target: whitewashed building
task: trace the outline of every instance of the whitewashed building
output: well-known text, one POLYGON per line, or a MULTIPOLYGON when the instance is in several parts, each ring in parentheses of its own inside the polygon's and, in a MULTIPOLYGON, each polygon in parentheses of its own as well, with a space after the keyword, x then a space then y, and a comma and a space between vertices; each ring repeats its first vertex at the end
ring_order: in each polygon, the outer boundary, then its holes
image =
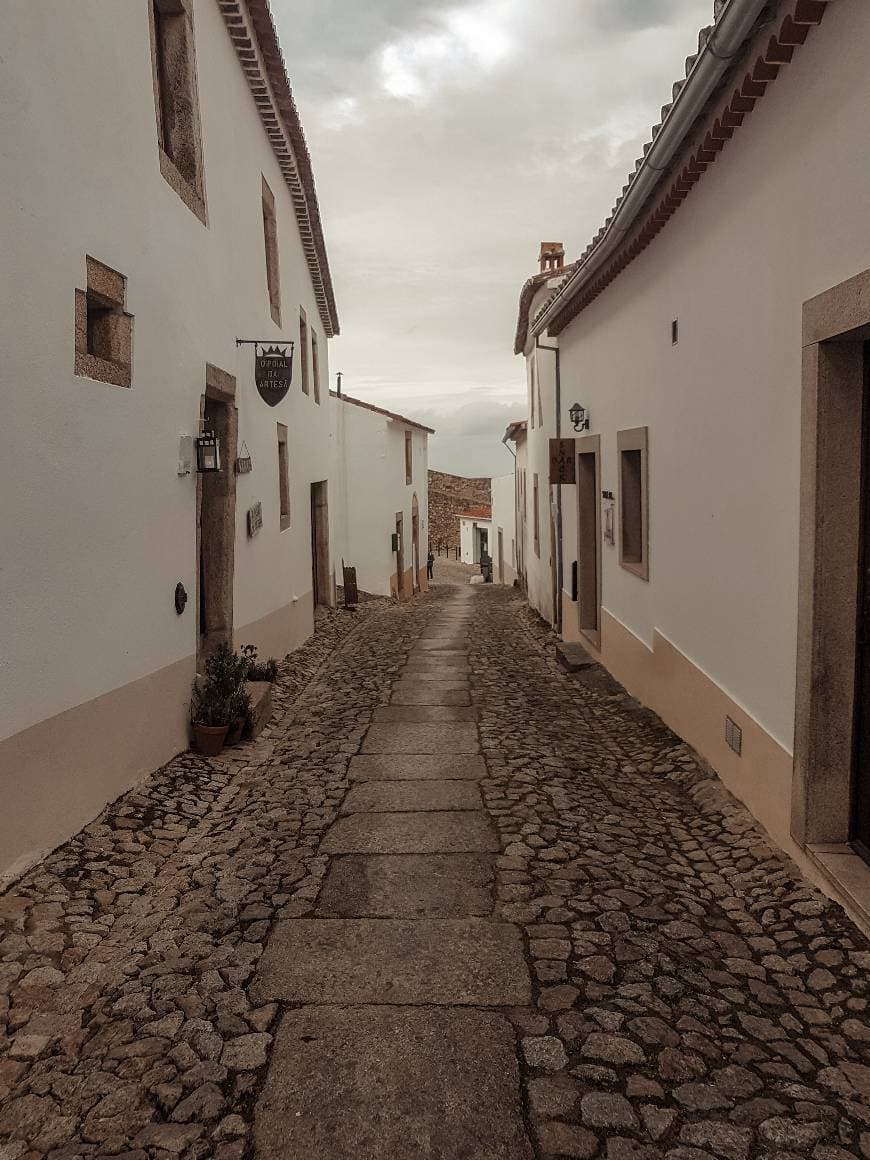
POLYGON ((512 586, 518 575, 516 531, 517 481, 516 472, 491 479, 492 511, 492 525, 493 547, 491 553, 493 561, 493 582, 512 586))
POLYGON ((5 646, 0 661, 0 873, 13 874, 94 817, 103 805, 188 744, 188 701, 197 661, 219 641, 257 644, 262 654, 281 656, 312 633, 314 604, 334 600, 332 509, 334 488, 326 345, 338 324, 311 165, 266 0, 95 0, 85 5, 32 0, 5 6, 0 97, 2 284, 0 307, 3 495, 0 583, 5 646), (290 391, 255 386, 255 348, 236 339, 294 348, 290 391), (193 439, 211 430, 220 444, 221 471, 199 475, 193 439))
POLYGON ((524 356, 528 405, 527 422, 524 432, 524 484, 527 533, 524 555, 524 583, 529 603, 547 621, 560 630, 559 576, 558 531, 560 525, 559 494, 549 483, 549 440, 556 434, 557 396, 559 392, 558 363, 558 342, 535 334, 529 321, 564 281, 573 266, 565 267, 563 243, 542 241, 539 254, 539 271, 523 284, 520 295, 514 352, 524 356))
POLYGON ((483 555, 492 556, 493 532, 492 509, 491 505, 479 505, 459 513, 460 527, 460 558, 462 563, 473 565, 479 564, 483 555))
POLYGON ((332 393, 330 399, 335 431, 339 513, 336 534, 336 565, 340 582, 342 564, 355 567, 358 589, 367 593, 404 599, 427 589, 428 521, 428 438, 433 430, 406 417, 346 395, 332 393))
POLYGON ((732 0, 720 3, 620 199, 574 270, 533 318, 530 334, 560 347, 562 435, 572 435, 568 408, 582 405, 590 425, 577 433, 572 450, 576 483, 563 485, 563 581, 561 595, 563 636, 582 640, 627 687, 700 751, 788 852, 865 920, 870 916, 870 654, 867 647, 868 585, 868 337, 870 333, 870 157, 865 118, 870 103, 870 8, 864 0, 732 0))

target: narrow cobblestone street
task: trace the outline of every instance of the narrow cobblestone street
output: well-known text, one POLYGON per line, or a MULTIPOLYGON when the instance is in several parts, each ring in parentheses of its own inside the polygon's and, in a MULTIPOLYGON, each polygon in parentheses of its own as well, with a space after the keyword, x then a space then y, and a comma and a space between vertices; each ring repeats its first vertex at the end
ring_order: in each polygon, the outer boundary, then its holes
POLYGON ((599 671, 581 681, 558 668, 551 638, 510 589, 464 585, 464 570, 437 562, 435 589, 407 605, 368 601, 355 613, 323 613, 316 636, 283 664, 273 724, 257 739, 210 761, 185 753, 119 802, 0 897, 3 1039, 0 1061, 0 1160, 93 1157, 263 1157, 482 1160, 566 1157, 617 1160, 870 1159, 870 948, 858 930, 769 845, 749 815, 676 737, 599 671))

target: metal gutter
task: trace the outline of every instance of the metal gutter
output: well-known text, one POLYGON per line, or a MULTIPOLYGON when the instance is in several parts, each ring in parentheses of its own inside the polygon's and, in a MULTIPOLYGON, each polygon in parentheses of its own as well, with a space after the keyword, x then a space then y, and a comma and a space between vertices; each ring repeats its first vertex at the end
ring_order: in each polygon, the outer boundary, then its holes
POLYGON ((608 224, 600 241, 532 323, 532 330, 535 335, 543 333, 556 316, 581 290, 618 249, 662 177, 671 167, 688 134, 705 108, 734 59, 739 55, 767 5, 769 0, 729 0, 672 104, 670 109, 608 224))

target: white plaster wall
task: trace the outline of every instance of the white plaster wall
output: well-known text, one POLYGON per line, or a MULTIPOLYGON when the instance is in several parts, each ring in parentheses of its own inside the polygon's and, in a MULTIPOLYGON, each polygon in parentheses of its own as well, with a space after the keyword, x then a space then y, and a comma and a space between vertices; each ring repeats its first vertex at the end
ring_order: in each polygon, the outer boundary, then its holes
POLYGON ((471 519, 460 519, 460 557, 462 562, 466 564, 472 564, 474 561, 474 533, 475 521, 471 519))
POLYGON ((213 0, 197 0, 194 7, 208 228, 202 225, 160 176, 146 5, 100 0, 33 0, 4 11, 4 63, 0 75, 0 134, 4 195, 0 207, 3 277, 0 287, 0 387, 5 404, 0 461, 2 484, 0 595, 4 618, 4 647, 0 667, 0 737, 194 654, 196 642, 195 476, 177 477, 178 434, 194 432, 208 361, 236 376, 240 435, 252 453, 253 473, 238 478, 235 622, 241 628, 311 591, 308 484, 331 475, 328 410, 294 388, 278 407, 268 408, 254 390, 252 348, 235 348, 235 337, 298 338, 299 303, 319 338, 323 399, 328 389, 328 355, 290 200, 219 11, 213 0), (128 276, 127 308, 134 316, 134 366, 132 390, 74 376, 74 290, 84 287, 86 253, 128 276), (271 322, 266 288, 260 175, 264 174, 277 200, 283 327, 271 322), (290 440, 292 528, 278 533, 277 421, 287 424, 290 440), (263 502, 264 529, 253 542, 245 534, 245 510, 256 498, 263 502), (172 591, 181 579, 191 597, 184 616, 175 614, 172 591))
MULTIPOLYGON (((551 624, 554 618, 553 610, 550 525, 553 496, 549 484, 549 439, 556 436, 555 405, 555 378, 556 356, 553 351, 536 348, 534 336, 529 335, 525 350, 526 376, 531 391, 532 376, 531 363, 536 362, 538 392, 534 396, 534 427, 530 410, 526 442, 527 495, 527 549, 525 558, 528 601, 551 624), (538 474, 539 555, 534 551, 534 476, 538 474), (537 404, 540 392, 540 410, 537 404)), ((531 320, 562 279, 551 279, 536 291, 528 314, 531 320)), ((547 336, 540 341, 550 347, 558 346, 558 340, 547 336)))
MULTIPOLYGON (((865 130, 870 87, 865 51, 870 38, 870 7, 861 0, 838 0, 739 131, 653 244, 561 334, 563 426, 574 398, 591 407, 592 431, 602 437, 602 488, 617 492, 616 431, 649 425, 650 517, 650 582, 619 568, 617 548, 603 547, 603 606, 648 646, 657 628, 785 747, 791 749, 793 731, 798 560, 801 310, 804 300, 870 267, 870 138, 865 130), (679 318, 679 344, 671 346, 671 319, 679 318)), ((565 488, 565 578, 576 555, 576 489, 565 488)))
POLYGON ((492 508, 493 512, 492 525, 493 530, 492 535, 493 543, 491 553, 494 563, 493 580, 498 583, 498 532, 502 530, 504 561, 504 582, 511 585, 516 575, 516 560, 512 553, 512 541, 515 546, 516 530, 515 506, 516 502, 515 488, 516 484, 514 472, 491 479, 492 508))
POLYGON ((390 545, 396 525, 396 513, 402 511, 405 541, 404 562, 406 570, 412 567, 412 521, 413 499, 416 494, 420 521, 419 566, 425 570, 428 547, 428 434, 334 396, 329 400, 334 413, 339 469, 343 499, 336 566, 340 570, 342 555, 346 564, 356 567, 358 588, 376 595, 390 595, 390 578, 396 572, 397 558, 390 545), (412 484, 406 484, 404 439, 406 430, 412 431, 412 484))

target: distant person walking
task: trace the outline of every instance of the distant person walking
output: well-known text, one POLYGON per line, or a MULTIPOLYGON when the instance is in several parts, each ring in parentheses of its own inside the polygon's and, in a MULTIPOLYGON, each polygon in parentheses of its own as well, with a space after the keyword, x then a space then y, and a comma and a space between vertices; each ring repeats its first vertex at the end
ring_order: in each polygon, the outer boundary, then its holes
POLYGON ((427 577, 430 582, 433 578, 434 570, 434 555, 430 549, 427 558, 427 577))

